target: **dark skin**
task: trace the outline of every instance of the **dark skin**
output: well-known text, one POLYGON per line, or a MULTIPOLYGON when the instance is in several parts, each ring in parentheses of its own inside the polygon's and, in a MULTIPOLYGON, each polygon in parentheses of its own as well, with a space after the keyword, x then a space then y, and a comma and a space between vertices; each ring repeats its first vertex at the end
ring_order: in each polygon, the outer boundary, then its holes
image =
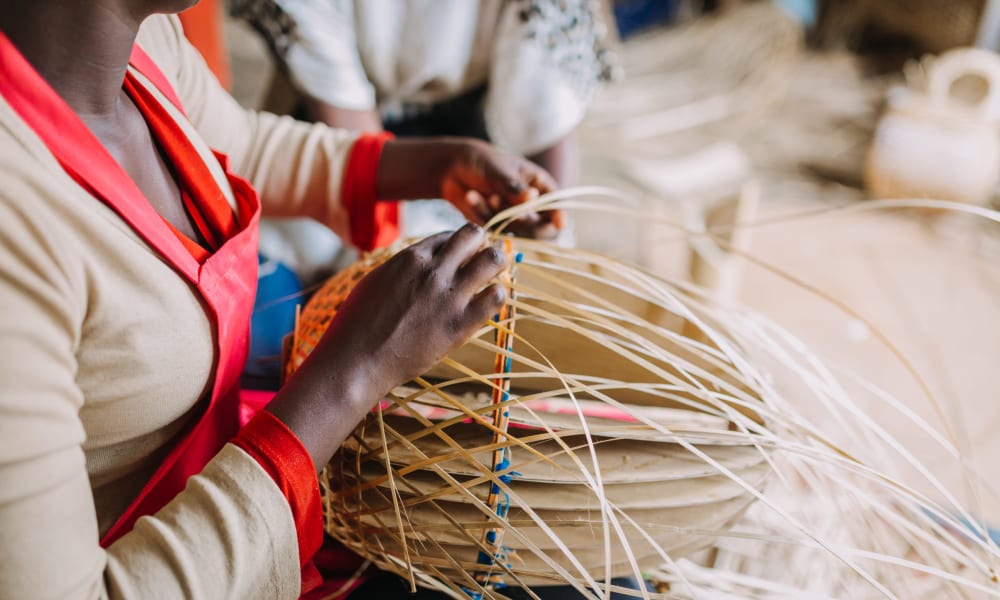
MULTIPOLYGON (((147 14, 141 5, 151 3, 99 0, 88 2, 65 2, 53 0, 36 0, 32 2, 4 0, 2 4, 2 27, 5 33, 46 80, 78 115, 138 186, 155 209, 169 222, 187 236, 197 240, 196 230, 181 204, 179 188, 156 146, 142 115, 122 89, 125 70, 138 27, 147 14)), ((189 1, 158 2, 160 10, 183 10, 194 3, 189 1)))
MULTIPOLYGON (((310 119, 336 127, 356 131, 382 131, 383 127, 379 114, 374 110, 357 110, 347 109, 313 98, 305 98, 305 104, 307 113, 310 119)), ((540 166, 553 176, 555 182, 562 187, 573 185, 577 178, 578 155, 575 131, 571 133, 547 148, 527 157, 534 163, 540 166)))
MULTIPOLYGON (((471 224, 454 233, 434 236, 406 249, 362 280, 339 312, 325 336, 295 377, 278 393, 268 410, 288 425, 310 453, 317 469, 325 465, 359 420, 393 387, 419 374, 465 340, 495 312, 504 300, 504 288, 492 282, 505 266, 503 256, 487 244, 483 230, 471 224)), ((142 191, 151 205, 176 228, 193 237, 196 231, 184 209, 175 178, 157 148, 140 112, 121 89, 130 55, 141 22, 152 14, 178 12, 195 3, 189 0, 0 0, 0 27, 47 82, 79 116, 142 191)), ((528 162, 500 152, 486 144, 457 139, 425 139, 387 142, 375 178, 379 198, 418 198, 447 194, 472 219, 483 222, 495 212, 555 186, 550 175, 528 162)), ((525 221, 532 226, 546 220, 536 214, 525 221)))
POLYGON ((442 233, 426 239, 400 252, 377 270, 362 279, 337 314, 317 348, 268 409, 285 422, 301 424, 295 431, 301 438, 315 441, 315 448, 306 443, 318 468, 322 467, 377 400, 399 384, 419 375, 464 341, 498 311, 505 298, 505 288, 494 282, 483 289, 483 284, 494 278, 506 265, 502 252, 492 247, 483 248, 484 230, 470 223, 454 234, 442 233), (312 406, 337 398, 341 411, 315 411, 312 406), (386 289, 394 289, 394 295, 384 296, 386 289), (322 368, 332 364, 338 369, 322 368))

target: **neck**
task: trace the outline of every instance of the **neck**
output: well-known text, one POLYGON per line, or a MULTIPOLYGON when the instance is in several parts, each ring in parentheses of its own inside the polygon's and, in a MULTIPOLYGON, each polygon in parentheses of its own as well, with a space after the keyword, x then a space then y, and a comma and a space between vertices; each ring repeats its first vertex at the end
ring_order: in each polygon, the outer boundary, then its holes
POLYGON ((82 117, 113 117, 119 108, 123 80, 139 26, 147 15, 139 13, 136 8, 140 3, 123 0, 0 0, 0 28, 31 64, 74 111, 82 117))

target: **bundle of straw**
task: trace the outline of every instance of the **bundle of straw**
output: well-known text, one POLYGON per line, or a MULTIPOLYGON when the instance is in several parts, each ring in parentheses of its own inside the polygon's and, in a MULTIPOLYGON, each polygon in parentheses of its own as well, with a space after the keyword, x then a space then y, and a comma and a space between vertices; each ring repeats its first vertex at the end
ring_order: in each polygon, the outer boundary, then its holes
POLYGON ((821 40, 830 45, 854 44, 869 27, 882 34, 908 37, 929 51, 938 52, 959 46, 971 45, 975 41, 980 21, 986 5, 986 0, 843 0, 825 4, 819 32, 821 40))

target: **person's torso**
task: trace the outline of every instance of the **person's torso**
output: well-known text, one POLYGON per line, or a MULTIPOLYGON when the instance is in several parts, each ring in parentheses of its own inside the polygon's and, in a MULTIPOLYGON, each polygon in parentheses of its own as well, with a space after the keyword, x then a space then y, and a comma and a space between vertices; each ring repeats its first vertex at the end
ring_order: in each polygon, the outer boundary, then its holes
POLYGON ((6 177, 27 177, 38 195, 23 200, 24 210, 36 213, 45 232, 58 246, 47 250, 58 254, 71 307, 74 321, 65 325, 74 332, 75 378, 83 399, 78 413, 86 436, 83 446, 102 532, 106 529, 140 489, 159 462, 164 448, 183 428, 211 382, 214 357, 212 327, 196 291, 154 252, 112 209, 77 185, 6 103, 0 100, 0 147, 5 148, 6 177))
POLYGON ((47 254, 38 264, 56 263, 51 282, 63 290, 66 304, 58 313, 72 315, 59 324, 72 345, 74 380, 79 393, 79 418, 83 429, 81 442, 102 534, 134 499, 182 432, 204 411, 199 410, 210 390, 217 361, 215 331, 201 293, 103 199, 79 183, 7 101, 0 96, 0 155, 5 168, 0 173, 0 186, 6 178, 21 180, 33 194, 8 198, 37 225, 31 243, 14 251, 47 254))
POLYGON ((496 28, 505 0, 483 0, 472 2, 465 0, 354 0, 354 21, 359 55, 367 76, 375 90, 380 110, 383 114, 402 111, 404 105, 435 104, 486 84, 489 75, 492 50, 495 43, 496 28))

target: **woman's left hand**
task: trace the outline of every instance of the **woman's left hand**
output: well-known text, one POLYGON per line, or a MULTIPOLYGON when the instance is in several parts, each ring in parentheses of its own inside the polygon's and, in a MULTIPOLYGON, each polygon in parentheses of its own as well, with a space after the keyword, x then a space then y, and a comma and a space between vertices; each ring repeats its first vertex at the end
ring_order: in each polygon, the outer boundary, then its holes
MULTIPOLYGON (((442 197, 449 201, 470 221, 483 225, 495 214, 509 207, 526 202, 556 188, 553 178, 542 168, 527 160, 505 152, 485 142, 464 138, 411 138, 386 142, 379 165, 377 192, 379 199, 442 197)), ((552 237, 563 226, 561 211, 548 211, 543 213, 532 213, 517 220, 511 228, 515 233, 532 237, 552 237)))

